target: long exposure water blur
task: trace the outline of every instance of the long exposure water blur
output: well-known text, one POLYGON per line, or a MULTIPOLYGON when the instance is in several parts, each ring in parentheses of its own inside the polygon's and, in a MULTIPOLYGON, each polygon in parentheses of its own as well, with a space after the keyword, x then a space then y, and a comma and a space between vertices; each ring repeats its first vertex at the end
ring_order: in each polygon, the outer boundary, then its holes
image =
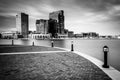
MULTIPOLYGON (((70 49, 71 47, 71 41, 73 41, 74 46, 74 50, 87 54, 96 58, 103 61, 103 46, 107 45, 109 48, 108 59, 108 63, 115 68, 120 71, 120 63, 119 65, 120 57, 120 40, 92 40, 84 39, 86 40, 82 39, 65 39, 57 40, 58 39, 54 40, 54 44, 56 47, 60 47, 70 49)), ((25 40, 27 39, 23 40, 19 39, 18 40, 14 40, 14 44, 19 45, 32 45, 33 40, 35 44, 35 45, 42 46, 51 46, 51 40, 36 40, 30 39, 32 40, 25 40)), ((11 44, 12 41, 10 40, 0 40, 0 44, 11 44)))

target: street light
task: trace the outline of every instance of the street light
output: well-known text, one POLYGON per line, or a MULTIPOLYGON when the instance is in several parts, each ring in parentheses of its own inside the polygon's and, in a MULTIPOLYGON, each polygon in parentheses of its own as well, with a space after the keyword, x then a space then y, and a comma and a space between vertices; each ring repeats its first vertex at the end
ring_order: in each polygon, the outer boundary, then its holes
POLYGON ((34 40, 32 43, 32 46, 34 46, 34 40))
POLYGON ((104 56, 104 62, 103 67, 105 68, 109 68, 108 62, 107 59, 107 55, 109 51, 109 47, 108 46, 104 46, 103 48, 104 56))
POLYGON ((71 51, 74 51, 73 45, 73 41, 71 41, 71 51))
POLYGON ((12 47, 14 44, 14 40, 12 38, 12 47))
POLYGON ((103 52, 109 52, 109 50, 108 46, 104 46, 103 48, 103 52))
POLYGON ((51 41, 51 47, 54 47, 54 43, 55 42, 51 41))

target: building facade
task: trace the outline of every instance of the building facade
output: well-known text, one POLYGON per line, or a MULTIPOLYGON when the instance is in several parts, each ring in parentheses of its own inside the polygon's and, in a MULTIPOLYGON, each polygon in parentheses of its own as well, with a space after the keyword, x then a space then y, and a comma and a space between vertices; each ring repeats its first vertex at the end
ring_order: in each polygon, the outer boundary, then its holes
POLYGON ((15 33, 11 32, 2 32, 1 34, 1 38, 4 39, 17 39, 18 37, 19 36, 15 33))
POLYGON ((74 32, 72 31, 68 31, 68 37, 70 38, 74 37, 74 32))
POLYGON ((58 11, 56 11, 49 14, 49 19, 52 19, 57 21, 56 30, 57 28, 57 33, 60 34, 64 34, 64 11, 62 10, 58 11))
POLYGON ((57 20, 51 19, 49 21, 49 31, 48 32, 52 35, 50 36, 56 38, 57 36, 57 26, 56 28, 57 24, 57 20))
POLYGON ((33 33, 34 34, 29 34, 29 38, 38 39, 50 39, 51 37, 51 35, 49 34, 45 34, 33 33))
POLYGON ((29 24, 29 16, 27 14, 23 13, 20 13, 16 15, 16 21, 17 33, 21 35, 25 38, 28 38, 28 34, 29 24))
POLYGON ((99 36, 100 35, 94 32, 89 32, 87 33, 82 33, 83 38, 98 38, 99 36))
POLYGON ((47 34, 48 32, 48 28, 49 30, 48 25, 48 20, 40 19, 41 20, 36 20, 36 32, 42 34, 47 34))

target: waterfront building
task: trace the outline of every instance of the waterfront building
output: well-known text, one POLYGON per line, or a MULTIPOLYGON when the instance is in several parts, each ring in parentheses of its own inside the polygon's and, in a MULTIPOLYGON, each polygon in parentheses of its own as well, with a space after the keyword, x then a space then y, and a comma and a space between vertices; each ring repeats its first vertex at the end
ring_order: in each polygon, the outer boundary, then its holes
POLYGON ((36 20, 36 32, 42 34, 47 34, 48 32, 48 28, 49 30, 48 25, 48 20, 40 19, 41 20, 36 20))
POLYGON ((23 36, 23 38, 28 38, 28 34, 29 22, 29 18, 28 14, 22 13, 20 13, 16 15, 16 22, 17 32, 18 34, 23 36))
POLYGON ((51 35, 49 34, 45 34, 35 33, 31 33, 30 35, 29 33, 29 38, 38 39, 50 39, 51 37, 51 35))
POLYGON ((11 32, 2 32, 1 34, 1 38, 4 39, 17 39, 18 37, 19 36, 15 33, 11 32))
POLYGON ((56 11, 49 14, 49 20, 42 19, 38 20, 36 20, 36 33, 33 35, 38 35, 39 33, 41 37, 42 34, 44 36, 46 34, 50 34, 51 38, 63 38, 68 37, 68 30, 65 30, 64 27, 64 11, 62 10, 58 10, 60 11, 56 11))
POLYGON ((49 30, 48 31, 51 35, 51 37, 57 38, 57 26, 56 28, 57 24, 57 20, 51 19, 49 21, 49 30))
POLYGON ((64 29, 64 33, 67 34, 68 34, 68 29, 64 29))
POLYGON ((68 38, 68 34, 57 34, 57 38, 68 38))
POLYGON ((83 37, 84 38, 88 38, 89 34, 88 36, 88 33, 81 33, 83 37))
POLYGON ((68 37, 70 38, 74 37, 74 32, 72 31, 68 31, 68 37))
POLYGON ((77 38, 82 38, 84 36, 81 34, 75 34, 74 37, 77 38))
POLYGON ((82 37, 85 38, 99 38, 99 34, 94 32, 89 32, 87 33, 81 33, 82 37))
POLYGON ((88 35, 89 38, 98 38, 99 36, 99 34, 95 32, 89 32, 88 35))
POLYGON ((64 11, 62 10, 58 10, 60 11, 56 11, 49 14, 49 19, 52 19, 57 21, 56 30, 58 34, 64 34, 64 11))

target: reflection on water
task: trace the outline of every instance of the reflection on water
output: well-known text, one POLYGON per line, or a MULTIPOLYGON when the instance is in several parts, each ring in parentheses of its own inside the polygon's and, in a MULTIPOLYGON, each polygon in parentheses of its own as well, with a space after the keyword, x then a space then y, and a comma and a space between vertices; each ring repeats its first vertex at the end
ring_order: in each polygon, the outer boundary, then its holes
MULTIPOLYGON (((120 71, 120 67, 119 63, 120 59, 119 56, 120 58, 120 40, 81 40, 77 39, 72 41, 74 41, 74 50, 82 52, 94 57, 103 61, 103 54, 102 49, 104 45, 107 45, 108 46, 110 51, 109 52, 109 57, 108 55, 109 59, 109 64, 111 65, 120 71)), ((51 40, 36 40, 30 39, 32 40, 14 40, 14 43, 20 45, 32 45, 33 40, 35 44, 35 45, 42 46, 51 46, 51 40)), ((54 40, 54 45, 57 47, 67 48, 70 49, 71 47, 71 41, 73 40, 54 40)), ((0 40, 0 44, 11 44, 12 42, 12 40, 0 40)))

